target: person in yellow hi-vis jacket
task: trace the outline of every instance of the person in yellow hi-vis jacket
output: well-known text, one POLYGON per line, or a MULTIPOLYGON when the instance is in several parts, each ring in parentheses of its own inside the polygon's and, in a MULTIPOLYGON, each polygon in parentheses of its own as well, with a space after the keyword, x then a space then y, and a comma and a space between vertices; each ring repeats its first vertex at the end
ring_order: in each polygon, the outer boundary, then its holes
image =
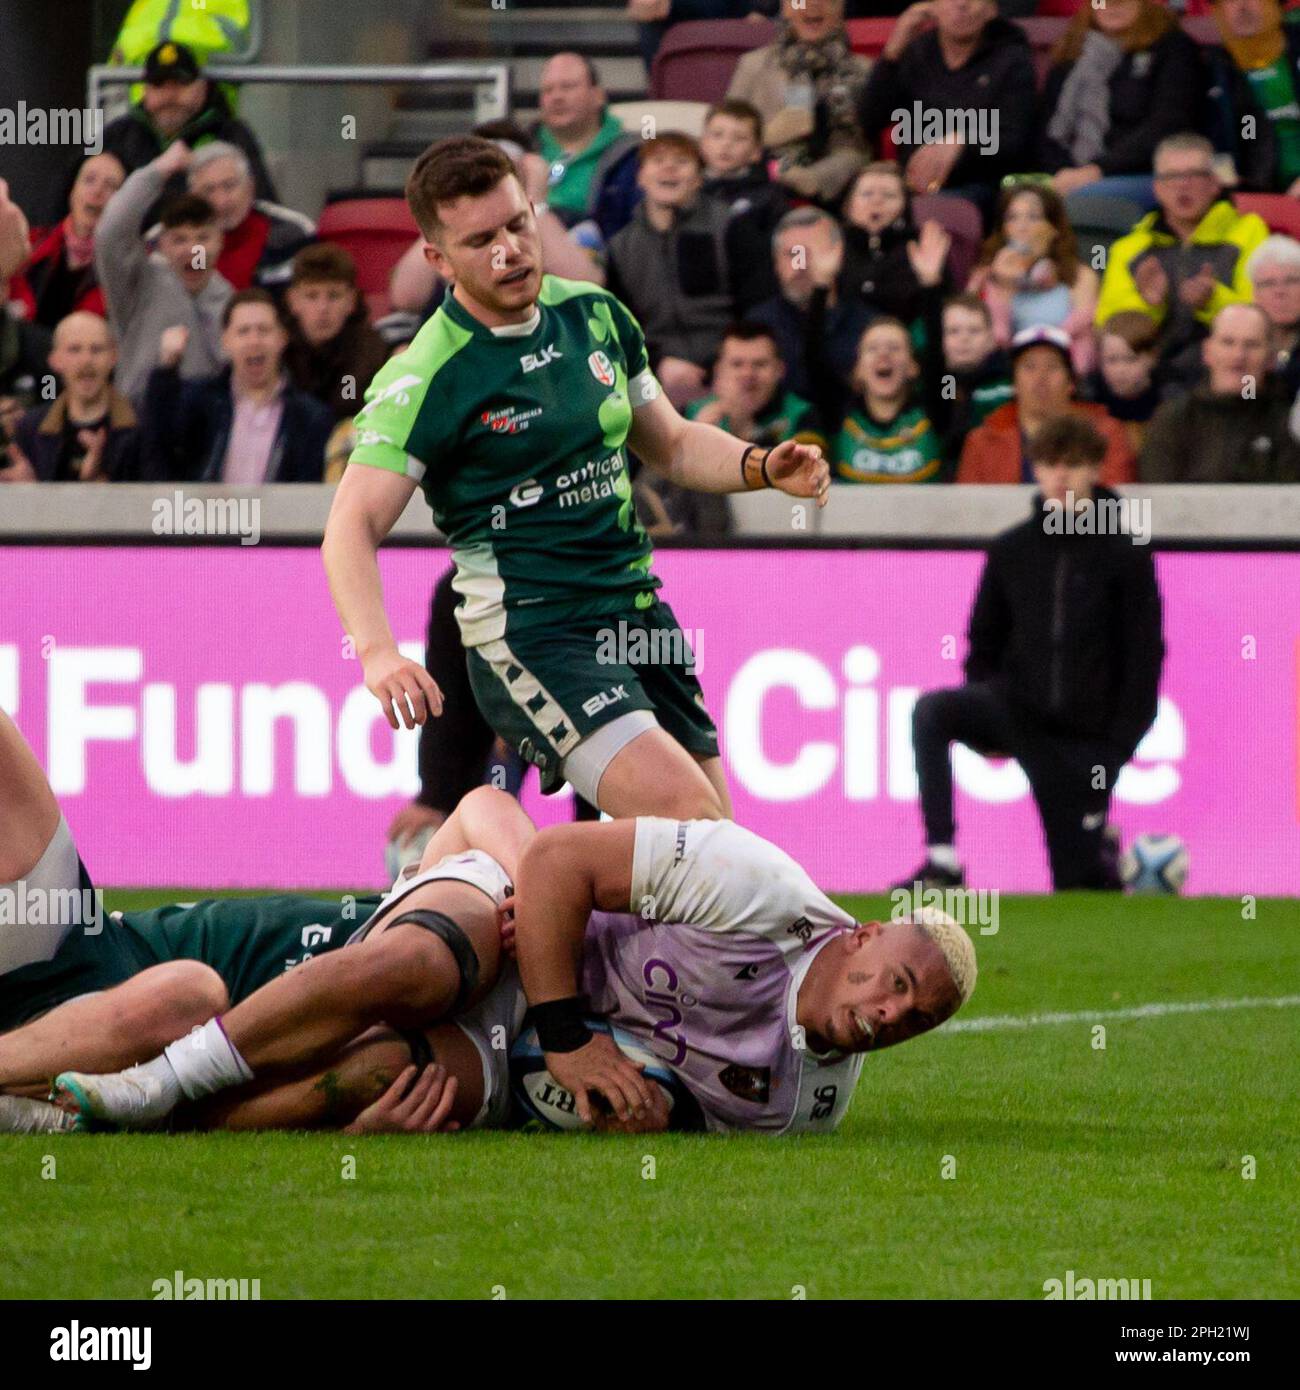
MULTIPOLYGON (((251 0, 134 0, 114 41, 108 61, 117 66, 142 66, 148 53, 161 42, 169 40, 183 44, 190 49, 201 64, 218 55, 241 52, 246 44, 251 18, 251 0)), ((130 91, 131 102, 138 105, 142 94, 142 84, 135 84, 130 91)))
POLYGON ((1228 305, 1253 301, 1253 287, 1246 269, 1250 254, 1269 236, 1269 228, 1257 214, 1239 212, 1224 189, 1213 166, 1214 150, 1209 140, 1189 132, 1167 138, 1156 149, 1154 161, 1155 190, 1159 208, 1143 217, 1130 233, 1118 239, 1109 249, 1096 315, 1098 326, 1120 312, 1135 311, 1148 315, 1159 327, 1159 352, 1166 361, 1202 340, 1218 313, 1228 305))

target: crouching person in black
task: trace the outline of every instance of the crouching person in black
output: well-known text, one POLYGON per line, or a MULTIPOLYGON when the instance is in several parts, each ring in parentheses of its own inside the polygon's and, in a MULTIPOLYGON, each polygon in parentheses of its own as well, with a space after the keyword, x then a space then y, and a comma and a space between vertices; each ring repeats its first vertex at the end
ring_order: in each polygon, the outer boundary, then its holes
POLYGON ((1107 830, 1107 811, 1113 783, 1155 717, 1163 648, 1160 598, 1152 559, 1138 533, 1121 524, 1121 498, 1097 482, 1107 442, 1088 420, 1071 414, 1044 423, 1030 448, 1038 493, 1030 517, 992 542, 971 616, 964 686, 927 693, 914 706, 913 741, 927 845, 925 863, 902 887, 919 880, 929 887, 960 887, 965 878, 956 853, 950 744, 958 741, 987 756, 1014 756, 1026 772, 1042 820, 1055 890, 1118 888, 1117 845, 1107 830))

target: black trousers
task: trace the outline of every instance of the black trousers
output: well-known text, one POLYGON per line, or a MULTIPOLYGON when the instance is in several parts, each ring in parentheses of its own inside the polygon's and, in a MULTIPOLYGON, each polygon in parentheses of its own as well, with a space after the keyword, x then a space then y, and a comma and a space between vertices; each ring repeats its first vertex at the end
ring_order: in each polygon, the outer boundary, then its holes
POLYGON ((1117 873, 1107 854, 1104 835, 1111 790, 1126 757, 1110 743, 1091 737, 1063 734, 1036 727, 1020 713, 1014 712, 1004 690, 990 683, 977 683, 925 693, 917 702, 913 715, 913 744, 927 844, 952 844, 955 833, 950 745, 957 741, 980 753, 1010 755, 1020 763, 1030 783, 1045 835, 1054 889, 1118 888, 1117 873))
MULTIPOLYGON (((455 571, 451 568, 435 588, 432 598, 426 640, 425 665, 445 696, 442 716, 424 722, 419 741, 420 802, 449 816, 464 795, 488 780, 517 796, 526 770, 514 748, 507 748, 495 776, 490 765, 496 736, 479 710, 471 686, 455 612, 459 597, 451 586, 455 571)), ((575 796, 575 820, 598 819, 600 812, 575 796)))

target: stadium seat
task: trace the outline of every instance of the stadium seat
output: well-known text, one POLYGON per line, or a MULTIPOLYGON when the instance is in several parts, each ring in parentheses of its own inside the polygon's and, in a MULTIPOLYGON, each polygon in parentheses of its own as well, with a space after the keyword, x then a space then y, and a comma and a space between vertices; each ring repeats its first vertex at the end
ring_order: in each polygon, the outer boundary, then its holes
POLYGON ((1278 193, 1244 193, 1234 193, 1233 202, 1241 213, 1257 213, 1273 232, 1282 233, 1300 239, 1300 199, 1278 193))
POLYGON ((389 279, 394 266, 418 234, 418 228, 404 198, 346 198, 326 204, 318 223, 318 238, 340 245, 348 250, 355 260, 358 286, 365 297, 372 321, 385 315, 391 308, 388 293, 389 279))
POLYGON ((877 58, 883 50, 895 22, 894 17, 872 17, 846 21, 845 27, 848 34, 852 51, 872 59, 877 58))
POLYGON ((912 203, 913 218, 918 228, 930 219, 936 221, 948 231, 952 239, 948 263, 952 283, 960 287, 965 285, 976 262, 983 237, 981 214, 975 205, 966 199, 951 194, 938 193, 915 196, 912 203))
POLYGON ((701 101, 671 100, 641 100, 609 104, 608 111, 629 131, 639 133, 642 121, 647 117, 651 117, 658 132, 680 131, 698 139, 703 132, 704 117, 709 107, 708 103, 701 101))
POLYGON ((1085 189, 1068 196, 1065 201, 1066 213, 1076 237, 1076 250, 1080 260, 1098 270, 1101 263, 1095 253, 1099 248, 1104 252, 1119 237, 1128 233, 1144 214, 1140 206, 1131 200, 1115 196, 1089 195, 1085 189))
POLYGON ((769 22, 761 23, 742 19, 686 21, 672 26, 667 32, 653 62, 648 95, 657 100, 681 100, 715 102, 723 98, 739 58, 746 52, 769 42, 775 37, 776 26, 769 22))

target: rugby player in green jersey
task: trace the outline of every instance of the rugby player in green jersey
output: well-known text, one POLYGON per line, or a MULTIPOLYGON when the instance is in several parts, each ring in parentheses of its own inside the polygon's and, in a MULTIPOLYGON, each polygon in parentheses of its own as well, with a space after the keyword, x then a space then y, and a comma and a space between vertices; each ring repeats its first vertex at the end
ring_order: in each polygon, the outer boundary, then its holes
POLYGON ((770 487, 825 505, 830 476, 819 447, 790 440, 766 450, 678 414, 653 377, 641 328, 622 302, 598 286, 543 275, 535 214, 508 156, 490 142, 473 136, 439 140, 419 158, 407 183, 407 198, 426 240, 425 256, 454 288, 411 345, 377 373, 357 420, 357 443, 335 498, 322 546, 335 606, 392 727, 412 726, 440 713, 442 694, 424 667, 400 654, 386 617, 375 551, 420 486, 454 553, 459 622, 475 697, 488 723, 539 769, 546 792, 565 783, 611 816, 728 817, 731 809, 714 726, 705 708, 688 641, 658 593, 650 542, 634 513, 627 451, 681 486, 718 494, 770 487))

